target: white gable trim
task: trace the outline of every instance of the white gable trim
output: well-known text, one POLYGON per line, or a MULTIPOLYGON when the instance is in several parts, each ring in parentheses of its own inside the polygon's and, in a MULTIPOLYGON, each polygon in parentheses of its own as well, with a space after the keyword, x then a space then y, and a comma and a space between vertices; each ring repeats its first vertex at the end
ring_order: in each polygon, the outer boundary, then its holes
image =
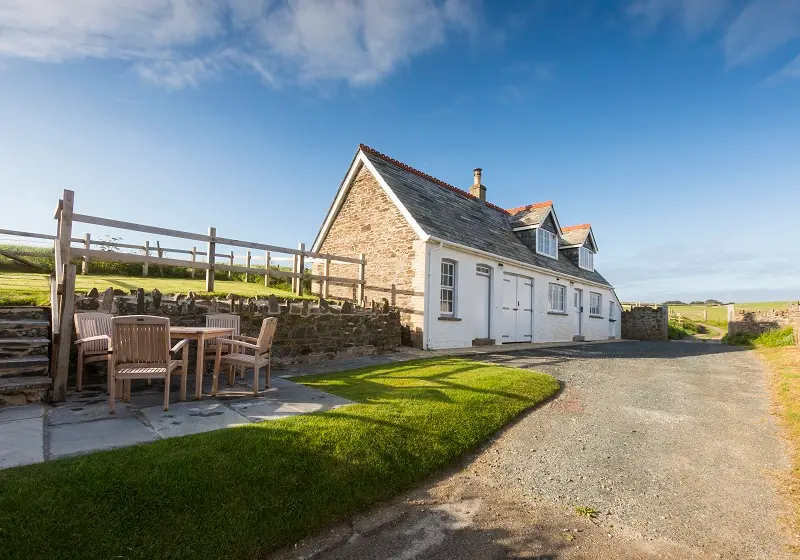
MULTIPOLYGON (((557 232, 556 232, 559 237, 563 237, 563 233, 558 219, 554 210, 554 205, 551 205, 548 212, 548 215, 552 215, 554 221, 557 228, 557 232)), ((540 223, 544 223, 547 218, 546 214, 540 223)))
POLYGON ((354 181, 362 167, 366 167, 370 171, 386 194, 395 205, 418 236, 425 242, 429 237, 421 228, 405 207, 361 150, 359 150, 344 180, 316 238, 312 247, 312 252, 318 252, 327 236, 351 188, 354 181))

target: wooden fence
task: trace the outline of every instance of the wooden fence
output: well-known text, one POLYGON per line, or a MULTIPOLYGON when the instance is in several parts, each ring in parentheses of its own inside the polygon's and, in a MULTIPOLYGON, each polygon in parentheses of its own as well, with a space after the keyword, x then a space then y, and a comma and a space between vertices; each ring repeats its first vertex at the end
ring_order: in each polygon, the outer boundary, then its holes
MULTIPOLYGON (((205 289, 210 292, 214 291, 214 277, 217 270, 250 274, 265 274, 265 285, 271 276, 291 278, 293 292, 303 296, 303 278, 320 281, 320 295, 327 297, 330 282, 357 286, 357 302, 363 303, 364 295, 366 261, 363 253, 356 257, 343 256, 307 251, 303 242, 295 249, 217 236, 216 227, 209 227, 206 235, 74 213, 74 191, 65 190, 56 208, 54 217, 57 222, 57 231, 55 236, 0 229, 0 233, 52 240, 54 249, 54 271, 50 280, 52 324, 51 369, 55 402, 65 400, 70 350, 74 325, 74 298, 77 269, 71 262, 74 257, 82 258, 82 268, 87 271, 91 260, 140 263, 145 267, 152 264, 185 267, 193 270, 206 270, 205 289), (72 237, 74 223, 80 223, 145 233, 205 243, 205 252, 161 247, 159 242, 154 250, 147 242, 144 246, 121 244, 104 241, 92 241, 87 233, 83 239, 72 237), (329 275, 331 262, 358 265, 357 278, 334 277, 329 275), (247 249, 246 266, 234 265, 235 253, 216 253, 219 245, 247 249), (276 253, 289 255, 293 264, 291 272, 271 268, 276 253), (322 275, 305 273, 306 259, 313 259, 325 263, 322 275), (142 254, 93 249, 92 246, 113 245, 120 248, 142 249, 142 254), (263 252, 264 267, 252 267, 252 250, 263 252), (190 260, 163 257, 166 252, 192 255, 190 260), (196 260, 198 256, 207 256, 205 262, 196 260), (217 261, 218 257, 226 259, 229 264, 217 261), (80 243, 82 247, 73 247, 72 243, 80 243)), ((41 254, 13 251, 17 256, 41 256, 41 254)))

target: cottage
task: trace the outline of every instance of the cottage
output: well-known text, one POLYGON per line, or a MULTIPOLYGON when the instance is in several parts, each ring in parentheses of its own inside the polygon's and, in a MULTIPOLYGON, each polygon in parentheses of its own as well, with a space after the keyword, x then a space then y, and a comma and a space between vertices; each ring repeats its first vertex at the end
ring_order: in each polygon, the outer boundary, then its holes
MULTIPOLYGON (((387 299, 400 310, 408 344, 433 349, 497 343, 597 340, 620 337, 619 302, 611 285, 593 266, 598 247, 590 224, 561 227, 552 202, 544 202, 507 210, 486 201, 486 188, 481 182, 481 169, 474 169, 474 183, 467 192, 428 175, 362 144, 355 156, 314 242, 314 252, 367 255, 365 301, 387 299)), ((352 299, 356 297, 352 287, 331 285, 331 296, 352 299)))

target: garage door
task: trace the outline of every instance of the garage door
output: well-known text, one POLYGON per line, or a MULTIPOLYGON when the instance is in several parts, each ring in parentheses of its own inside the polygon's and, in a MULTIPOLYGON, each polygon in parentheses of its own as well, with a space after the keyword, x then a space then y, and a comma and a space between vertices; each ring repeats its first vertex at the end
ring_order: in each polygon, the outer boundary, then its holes
POLYGON ((533 280, 532 278, 503 273, 503 323, 502 342, 532 342, 533 303, 533 280))

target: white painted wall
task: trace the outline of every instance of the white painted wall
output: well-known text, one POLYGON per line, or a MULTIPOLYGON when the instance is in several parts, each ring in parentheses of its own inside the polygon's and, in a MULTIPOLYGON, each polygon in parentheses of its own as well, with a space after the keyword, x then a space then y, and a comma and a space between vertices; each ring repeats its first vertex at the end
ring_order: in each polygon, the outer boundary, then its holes
POLYGON ((428 242, 426 254, 428 275, 425 287, 425 347, 433 349, 470 347, 474 338, 476 314, 473 302, 481 285, 475 271, 478 264, 488 265, 492 269, 490 329, 491 335, 498 343, 502 341, 502 274, 506 272, 534 278, 533 342, 551 342, 572 341, 576 324, 573 314, 573 291, 576 287, 584 289, 583 334, 586 340, 606 340, 613 331, 615 338, 620 338, 619 308, 615 305, 617 321, 609 325, 608 309, 610 300, 616 301, 610 289, 557 277, 553 274, 529 270, 518 266, 436 243, 428 242), (456 306, 455 315, 460 321, 439 320, 440 267, 442 258, 457 261, 456 286, 456 306), (548 291, 550 281, 566 286, 566 315, 557 315, 548 312, 548 291), (590 292, 600 293, 602 297, 601 309, 602 318, 589 317, 590 292))

